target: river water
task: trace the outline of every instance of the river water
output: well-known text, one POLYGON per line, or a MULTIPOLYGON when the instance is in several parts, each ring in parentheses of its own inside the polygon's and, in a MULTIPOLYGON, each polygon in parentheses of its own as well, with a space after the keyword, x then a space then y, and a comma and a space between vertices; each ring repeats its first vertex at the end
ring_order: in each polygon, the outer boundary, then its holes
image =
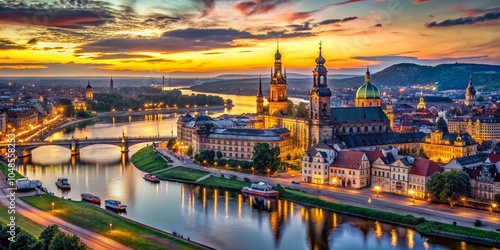
MULTIPOLYGON (((121 215, 169 232, 175 231, 194 240, 219 249, 239 250, 272 249, 409 249, 490 249, 457 241, 434 237, 426 238, 411 229, 334 213, 321 209, 305 207, 291 202, 243 196, 237 192, 201 188, 197 186, 165 181, 155 184, 147 182, 142 179, 143 172, 136 169, 128 159, 134 153, 146 144, 131 146, 129 155, 122 155, 118 147, 110 145, 96 145, 81 149, 79 158, 71 157, 68 149, 55 146, 46 146, 33 150, 31 159, 27 158, 21 160, 19 171, 30 178, 42 180, 43 185, 58 196, 80 200, 80 193, 91 193, 99 196, 103 199, 117 199, 128 205, 127 212, 121 215), (72 185, 71 191, 63 191, 57 188, 54 183, 61 176, 67 177, 72 185)), ((71 127, 55 133, 47 139, 72 138, 120 137, 124 131, 129 136, 144 136, 176 134, 175 123, 177 115, 149 115, 140 117, 117 117, 71 127)), ((235 109, 240 105, 238 112, 252 112, 255 98, 248 98, 249 102, 235 101, 235 109)))

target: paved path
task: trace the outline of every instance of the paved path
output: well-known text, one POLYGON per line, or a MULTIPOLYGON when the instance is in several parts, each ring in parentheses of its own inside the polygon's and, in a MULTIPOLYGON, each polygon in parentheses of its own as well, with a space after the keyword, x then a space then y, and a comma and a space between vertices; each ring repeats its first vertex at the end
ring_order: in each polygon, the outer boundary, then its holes
POLYGON ((206 175, 202 177, 201 177, 194 182, 197 183, 198 183, 203 180, 207 178, 208 178, 214 174, 212 173, 206 175))
MULTIPOLYGON (((481 229, 490 230, 500 229, 500 213, 494 213, 492 214, 488 211, 466 208, 455 205, 453 209, 444 204, 433 204, 423 200, 415 200, 415 205, 412 204, 412 199, 408 197, 389 193, 380 193, 378 198, 374 191, 368 188, 356 190, 325 185, 319 185, 301 182, 300 184, 292 184, 290 181, 300 179, 299 172, 297 177, 281 173, 279 177, 271 177, 241 173, 232 171, 226 171, 226 173, 237 176, 242 181, 245 177, 254 182, 261 181, 267 182, 274 185, 279 184, 285 187, 292 187, 307 191, 309 194, 318 195, 318 190, 320 198, 338 203, 353 205, 363 207, 369 207, 368 198, 370 198, 372 208, 404 215, 412 215, 416 217, 423 217, 429 220, 439 221, 450 224, 455 221, 460 225, 472 227, 476 218, 483 222, 481 229)), ((192 163, 192 159, 188 159, 181 165, 195 169, 199 169, 214 173, 218 173, 219 169, 203 167, 192 163)), ((159 150, 173 159, 176 159, 166 148, 159 148, 159 150)))
MULTIPOLYGON (((16 213, 25 217, 41 225, 46 227, 50 225, 56 224, 60 227, 62 231, 79 236, 83 243, 87 245, 89 248, 98 250, 103 249, 115 249, 119 250, 123 249, 125 250, 132 249, 124 245, 99 234, 90 231, 65 221, 48 213, 33 207, 16 197, 16 213)), ((0 191, 2 194, 0 201, 2 205, 0 209, 7 209, 9 202, 5 195, 9 194, 9 190, 5 187, 11 187, 5 184, 5 177, 0 173, 0 186, 4 187, 0 191)))

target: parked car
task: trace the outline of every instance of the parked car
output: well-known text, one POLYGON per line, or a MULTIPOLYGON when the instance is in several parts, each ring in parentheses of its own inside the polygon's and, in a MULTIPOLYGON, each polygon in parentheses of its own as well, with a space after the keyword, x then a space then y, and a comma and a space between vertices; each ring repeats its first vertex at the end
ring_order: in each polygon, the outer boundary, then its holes
POLYGON ((300 181, 294 180, 292 180, 292 183, 295 184, 300 184, 300 181))

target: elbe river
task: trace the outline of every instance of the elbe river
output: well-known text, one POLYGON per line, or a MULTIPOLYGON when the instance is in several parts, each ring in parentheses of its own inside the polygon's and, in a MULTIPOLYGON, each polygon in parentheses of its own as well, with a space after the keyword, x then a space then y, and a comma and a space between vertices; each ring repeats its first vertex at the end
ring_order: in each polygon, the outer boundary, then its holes
MULTIPOLYGON (((492 249, 458 241, 435 237, 425 237, 411 229, 375 221, 362 219, 316 208, 305 207, 292 202, 243 196, 238 192, 204 188, 196 186, 166 181, 162 181, 158 184, 153 184, 141 179, 144 173, 136 169, 129 160, 132 155, 147 144, 140 144, 130 147, 129 155, 122 155, 118 147, 111 145, 96 145, 81 149, 78 159, 70 156, 69 150, 58 146, 46 146, 33 150, 31 159, 27 158, 20 160, 19 172, 31 179, 38 179, 55 195, 80 201, 80 193, 91 193, 99 196, 103 199, 116 199, 127 205, 127 212, 121 215, 165 231, 179 233, 191 239, 219 249, 237 250, 252 250, 281 249, 285 250, 318 249, 485 249, 492 249), (56 179, 63 176, 68 177, 72 187, 71 191, 62 191, 55 186, 56 179)), ((148 136, 176 134, 176 122, 178 115, 152 115, 128 117, 104 118, 96 122, 77 125, 58 131, 47 139, 75 138, 120 137, 124 131, 129 136, 148 136)), ((232 98, 235 105, 233 109, 214 114, 200 109, 200 113, 218 116, 223 113, 250 113, 255 111, 255 97, 220 95, 224 98, 232 98)))

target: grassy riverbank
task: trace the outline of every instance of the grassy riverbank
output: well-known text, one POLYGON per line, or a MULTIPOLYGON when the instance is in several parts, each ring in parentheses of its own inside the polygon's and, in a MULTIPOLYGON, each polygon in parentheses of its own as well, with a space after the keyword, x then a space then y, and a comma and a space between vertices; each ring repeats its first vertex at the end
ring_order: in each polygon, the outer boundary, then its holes
MULTIPOLYGON (((21 228, 25 231, 36 237, 38 237, 45 228, 45 227, 19 214, 15 214, 15 220, 16 226, 21 228)), ((0 204, 0 223, 4 225, 11 223, 9 219, 12 214, 8 214, 8 209, 7 207, 0 204)))
POLYGON ((159 232, 124 219, 83 202, 62 200, 56 197, 48 195, 41 196, 21 197, 21 199, 33 206, 71 223, 114 240, 135 249, 201 249, 198 247, 163 233, 159 232), (53 212, 51 203, 55 203, 55 209, 53 212), (109 226, 110 222, 113 226, 111 231, 109 226))
POLYGON ((488 231, 470 227, 459 226, 433 221, 427 221, 422 217, 418 218, 410 215, 401 215, 389 212, 343 204, 334 203, 323 200, 302 192, 283 188, 279 185, 277 188, 280 192, 280 198, 300 203, 316 206, 337 212, 386 222, 414 227, 419 233, 440 236, 457 238, 492 245, 491 241, 500 241, 500 234, 492 231, 488 231))
MULTIPOLYGON (((4 175, 5 176, 7 177, 9 173, 10 173, 7 165, 3 163, 1 163, 0 166, 0 168, 4 175)), ((16 181, 18 179, 24 178, 24 176, 18 172, 14 170, 15 177, 16 181)))
POLYGON ((152 172, 156 171, 170 167, 163 159, 162 157, 153 150, 152 146, 149 146, 141 149, 133 155, 131 159, 133 164, 140 170, 146 172, 152 172))
POLYGON ((160 172, 156 174, 155 175, 160 178, 178 179, 180 180, 191 181, 193 182, 206 175, 210 173, 208 172, 179 166, 174 168, 160 172))
POLYGON ((214 177, 212 176, 199 182, 200 185, 205 187, 214 188, 220 188, 233 189, 240 190, 245 186, 250 186, 251 182, 246 182, 238 180, 222 178, 220 177, 214 177))

